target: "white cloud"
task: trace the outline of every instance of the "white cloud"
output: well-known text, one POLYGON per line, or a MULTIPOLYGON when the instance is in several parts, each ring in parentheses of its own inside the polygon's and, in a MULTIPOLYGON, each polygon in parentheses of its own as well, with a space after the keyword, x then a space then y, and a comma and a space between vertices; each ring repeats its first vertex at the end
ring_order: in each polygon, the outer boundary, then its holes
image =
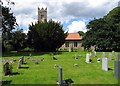
MULTIPOLYGON (((30 22, 35 22, 37 21, 37 17, 38 13, 37 14, 38 9, 37 8, 39 7, 48 8, 48 19, 52 19, 56 21, 67 22, 74 18, 88 18, 101 17, 105 15, 111 10, 115 7, 116 7, 117 3, 120 0, 10 0, 16 3, 15 4, 14 6, 10 6, 16 17, 18 24, 22 24, 28 28, 28 25, 32 23, 30 22)), ((76 21, 76 24, 75 21, 70 25, 67 27, 71 28, 75 27, 74 29, 77 31, 75 28, 79 28, 81 30, 86 31, 85 28, 83 30, 84 23, 85 25, 85 21, 81 20, 81 23, 80 21, 76 21), (75 25, 79 25, 79 26, 78 27, 76 26, 75 25), (82 24, 80 25, 79 24, 82 24)), ((1 0, 4 1, 5 3, 5 0, 1 0)), ((71 31, 73 30, 72 28, 71 31)), ((26 31, 26 28, 25 29, 26 31)))
POLYGON ((84 22, 80 20, 78 21, 73 21, 68 27, 69 30, 67 31, 70 33, 74 33, 80 31, 86 32, 87 31, 86 28, 85 22, 84 22))

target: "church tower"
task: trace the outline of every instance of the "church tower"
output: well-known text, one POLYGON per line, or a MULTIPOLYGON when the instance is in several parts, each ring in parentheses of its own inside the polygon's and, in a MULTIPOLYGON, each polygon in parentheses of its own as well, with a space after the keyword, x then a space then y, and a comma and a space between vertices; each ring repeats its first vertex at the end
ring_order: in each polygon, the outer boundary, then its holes
POLYGON ((43 22, 47 21, 47 7, 46 9, 42 8, 40 9, 38 6, 38 20, 39 22, 43 22))

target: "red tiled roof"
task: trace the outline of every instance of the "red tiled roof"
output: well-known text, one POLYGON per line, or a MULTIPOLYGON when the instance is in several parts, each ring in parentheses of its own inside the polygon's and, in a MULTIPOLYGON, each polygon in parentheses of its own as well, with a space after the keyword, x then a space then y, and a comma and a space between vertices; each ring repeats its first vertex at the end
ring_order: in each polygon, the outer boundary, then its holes
POLYGON ((67 38, 66 36, 65 40, 81 40, 81 38, 79 34, 77 33, 68 33, 67 38))

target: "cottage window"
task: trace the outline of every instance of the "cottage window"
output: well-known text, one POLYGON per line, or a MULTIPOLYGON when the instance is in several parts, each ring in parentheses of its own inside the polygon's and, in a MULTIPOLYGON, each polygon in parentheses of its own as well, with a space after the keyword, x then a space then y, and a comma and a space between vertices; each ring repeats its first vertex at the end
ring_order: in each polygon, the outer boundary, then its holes
POLYGON ((78 46, 76 41, 75 43, 74 41, 74 47, 77 47, 78 46))
POLYGON ((69 47, 69 42, 66 42, 65 45, 65 47, 69 47))

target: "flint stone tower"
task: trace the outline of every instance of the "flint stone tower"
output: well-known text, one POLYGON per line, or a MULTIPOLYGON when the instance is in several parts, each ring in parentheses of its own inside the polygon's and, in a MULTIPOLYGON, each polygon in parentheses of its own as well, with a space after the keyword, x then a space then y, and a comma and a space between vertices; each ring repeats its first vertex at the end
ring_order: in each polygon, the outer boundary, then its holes
POLYGON ((38 6, 38 22, 43 22, 47 21, 47 8, 43 9, 45 8, 41 8, 41 10, 38 6))

